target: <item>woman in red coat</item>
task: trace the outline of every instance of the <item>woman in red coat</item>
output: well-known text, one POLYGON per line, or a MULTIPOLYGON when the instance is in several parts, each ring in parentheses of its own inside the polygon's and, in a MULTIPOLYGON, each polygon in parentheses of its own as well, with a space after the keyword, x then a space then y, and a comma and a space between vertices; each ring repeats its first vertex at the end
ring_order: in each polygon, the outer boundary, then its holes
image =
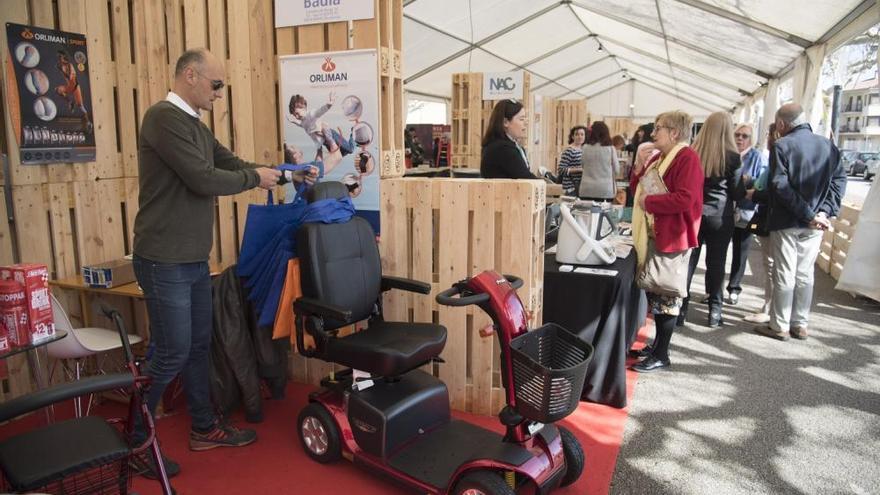
MULTIPOLYGON (((688 252, 697 245, 703 204, 703 173, 699 157, 687 144, 690 138, 692 118, 681 111, 661 113, 656 119, 653 133, 654 145, 659 151, 642 170, 634 170, 630 189, 636 191, 633 215, 633 234, 640 270, 644 266, 650 245, 657 253, 677 253, 688 252), (653 190, 645 184, 640 184, 640 179, 653 169, 657 169, 663 185, 653 190)), ((668 368, 670 364, 668 348, 684 298, 654 293, 646 289, 649 307, 654 317, 656 333, 653 345, 637 353, 644 360, 632 367, 639 372, 650 372, 668 368)), ((686 271, 680 274, 683 287, 687 275, 686 271)))

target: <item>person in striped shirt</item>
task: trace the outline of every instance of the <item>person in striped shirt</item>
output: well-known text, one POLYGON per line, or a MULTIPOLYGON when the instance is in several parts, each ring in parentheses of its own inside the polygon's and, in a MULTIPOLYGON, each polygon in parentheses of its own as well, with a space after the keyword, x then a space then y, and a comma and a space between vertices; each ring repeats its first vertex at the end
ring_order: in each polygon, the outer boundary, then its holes
POLYGON ((582 172, 581 160, 582 156, 582 147, 586 140, 588 133, 586 126, 579 125, 571 128, 568 141, 569 145, 561 154, 558 164, 558 174, 562 182, 564 196, 577 196, 582 172))

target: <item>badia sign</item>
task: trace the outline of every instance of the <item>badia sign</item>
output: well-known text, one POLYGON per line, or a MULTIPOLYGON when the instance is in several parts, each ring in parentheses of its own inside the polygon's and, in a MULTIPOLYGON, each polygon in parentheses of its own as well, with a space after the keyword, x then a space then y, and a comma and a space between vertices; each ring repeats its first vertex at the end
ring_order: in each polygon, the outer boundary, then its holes
POLYGON ((373 0, 275 0, 275 28, 283 27, 366 19, 372 19, 374 15, 374 8, 375 4, 373 0))
POLYGON ((483 100, 499 100, 511 98, 517 100, 522 99, 524 95, 523 86, 523 71, 517 71, 513 72, 493 73, 484 73, 483 78, 483 100))

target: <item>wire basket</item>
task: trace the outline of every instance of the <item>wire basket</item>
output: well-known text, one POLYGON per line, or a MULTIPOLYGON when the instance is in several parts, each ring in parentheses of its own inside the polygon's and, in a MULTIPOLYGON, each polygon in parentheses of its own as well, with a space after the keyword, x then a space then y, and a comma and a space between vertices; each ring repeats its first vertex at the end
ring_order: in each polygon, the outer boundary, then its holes
POLYGON ((517 337, 511 341, 511 357, 516 405, 516 410, 526 418, 543 423, 555 422, 567 416, 577 407, 582 391, 588 364, 592 357, 593 347, 558 325, 550 323, 517 337))
MULTIPOLYGON (((50 494, 77 495, 123 495, 128 494, 131 487, 131 471, 129 465, 129 456, 124 456, 111 462, 69 475, 49 483, 35 490, 28 490, 28 493, 34 492, 50 494)), ((0 484, 4 490, 11 489, 5 479, 0 484)))

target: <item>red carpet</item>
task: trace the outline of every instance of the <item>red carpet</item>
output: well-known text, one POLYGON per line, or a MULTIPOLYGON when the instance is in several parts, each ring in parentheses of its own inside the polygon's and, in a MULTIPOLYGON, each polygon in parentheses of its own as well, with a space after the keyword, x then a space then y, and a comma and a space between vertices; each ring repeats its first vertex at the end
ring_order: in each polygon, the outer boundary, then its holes
MULTIPOLYGON (((281 401, 264 400, 265 422, 252 426, 258 431, 258 443, 248 447, 219 449, 199 453, 188 451, 189 420, 181 405, 177 414, 161 418, 157 423, 164 453, 181 464, 182 472, 171 481, 179 494, 293 494, 304 493, 358 495, 408 493, 390 482, 346 461, 330 465, 321 465, 310 460, 300 447, 295 430, 295 418, 306 402, 310 386, 292 383, 287 389, 287 398, 281 401)), ((577 410, 561 423, 579 438, 585 451, 586 465, 583 476, 573 485, 555 492, 561 495, 603 494, 608 492, 622 438, 628 411, 590 403, 581 403, 577 410)), ((31 415, 25 419, 0 427, 0 438, 34 425, 41 416, 31 415)), ((458 413, 456 416, 487 428, 501 432, 497 418, 458 413)), ((133 490, 142 495, 160 494, 159 484, 139 477, 134 480, 133 490)), ((98 407, 97 414, 119 415, 123 410, 117 403, 98 407)), ((628 402, 632 403, 635 387, 635 373, 627 372, 628 402)), ((71 409, 67 402, 57 411, 58 418, 71 416, 71 409)), ((644 340, 644 328, 638 340, 644 340)))

